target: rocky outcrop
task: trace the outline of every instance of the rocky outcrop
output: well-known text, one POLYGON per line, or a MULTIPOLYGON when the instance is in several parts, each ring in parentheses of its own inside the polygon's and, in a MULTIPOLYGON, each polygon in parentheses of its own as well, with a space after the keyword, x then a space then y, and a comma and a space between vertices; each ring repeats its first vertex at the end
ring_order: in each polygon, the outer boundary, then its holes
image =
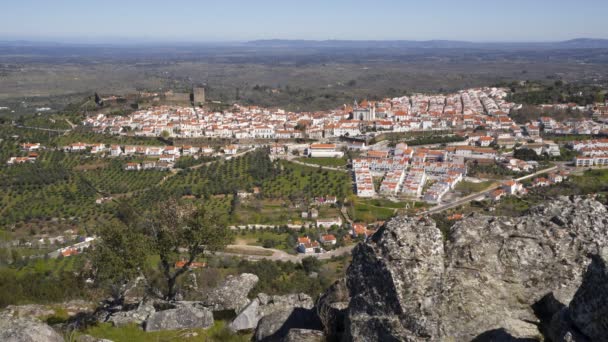
POLYGON ((298 308, 311 309, 314 307, 314 303, 312 299, 309 295, 302 293, 298 294, 280 295, 269 296, 264 294, 259 294, 257 298, 259 300, 260 304, 258 311, 260 316, 265 316, 277 311, 278 311, 295 307, 298 308))
POLYGON ((321 342, 325 341, 325 339, 322 331, 317 330, 303 329, 291 329, 286 336, 281 342, 321 342))
POLYGON ((9 318, 12 317, 37 318, 40 317, 48 317, 56 314, 56 310, 46 305, 38 304, 28 304, 24 305, 10 305, 5 308, 0 312, 0 316, 9 318))
POLYGON ((320 296, 315 306, 318 315, 323 325, 325 334, 329 340, 338 341, 342 339, 345 330, 344 323, 346 316, 346 312, 350 299, 348 290, 345 279, 341 279, 331 285, 325 293, 320 296))
MULTIPOLYGON (((537 326, 542 324, 532 307, 551 293, 557 303, 569 303, 580 284, 591 254, 597 254, 608 241, 608 213, 605 206, 593 199, 580 197, 570 198, 562 197, 531 210, 526 217, 493 217, 475 214, 466 218, 453 226, 446 242, 432 220, 425 218, 411 218, 399 217, 391 220, 366 243, 358 245, 353 252, 353 261, 347 273, 346 283, 351 297, 346 314, 345 338, 357 341, 426 341, 451 340, 456 341, 487 340, 500 335, 504 340, 535 339, 542 335, 537 326)), ((587 305, 578 315, 571 314, 570 319, 575 323, 577 317, 586 322, 605 312, 598 309, 590 310, 593 305, 587 305)), ((591 296, 580 294, 578 302, 593 303, 591 296)), ((595 331, 599 325, 588 326, 578 323, 577 327, 595 331)))
POLYGON ((16 318, 2 317, 0 320, 0 341, 7 342, 38 342, 42 341, 49 342, 63 342, 64 340, 60 334, 59 334, 48 325, 36 320, 21 318, 16 318))
POLYGON ((441 233, 432 221, 421 219, 403 217, 392 220, 374 235, 371 243, 358 245, 353 252, 353 260, 347 274, 347 285, 350 291, 351 299, 348 310, 347 333, 352 340, 411 340, 417 337, 426 338, 437 335, 439 328, 439 312, 433 309, 440 304, 441 284, 444 268, 444 253, 441 233))
MULTIPOLYGON (((229 325, 229 329, 235 332, 255 329, 262 318, 277 312, 291 312, 296 308, 301 314, 305 312, 308 315, 316 316, 316 313, 312 313, 312 309, 314 305, 311 297, 303 293, 299 294, 279 295, 269 296, 261 292, 229 325)), ((268 321, 264 324, 275 324, 282 316, 278 315, 272 321, 268 321)), ((263 329, 270 331, 275 331, 273 327, 268 326, 263 329)), ((266 336, 266 332, 260 334, 266 336)), ((281 332, 286 333, 286 330, 281 332)))
POLYGON ((608 341, 608 249, 604 248, 600 254, 592 257, 592 261, 585 275, 581 286, 576 293, 569 305, 569 313, 573 323, 581 333, 588 337, 593 341, 608 341))
POLYGON ((79 313, 93 311, 94 305, 93 303, 81 300, 72 300, 67 302, 48 304, 36 304, 14 305, 9 305, 0 312, 0 316, 13 317, 36 318, 44 318, 56 315, 58 310, 65 312, 70 317, 79 313))
POLYGON ((322 335, 322 325, 316 314, 315 310, 296 307, 290 307, 292 308, 282 309, 261 317, 254 334, 255 341, 280 341, 286 338, 290 330, 295 329, 318 330, 322 335))
POLYGON ((252 300, 250 304, 240 312, 238 316, 230 323, 228 327, 231 331, 235 332, 254 329, 257 325, 260 318, 258 311, 259 305, 259 301, 256 297, 256 299, 252 300))
POLYGON ((220 285, 204 294, 202 304, 213 311, 218 311, 233 310, 238 313, 246 306, 249 304, 248 294, 255 286, 258 283, 259 279, 255 274, 244 273, 237 276, 228 276, 220 285))
MULTIPOLYGON (((270 296, 260 293, 253 303, 257 302, 257 309, 254 316, 253 310, 248 311, 249 307, 242 312, 232 323, 246 319, 241 316, 246 313, 251 323, 256 321, 254 337, 256 341, 279 341, 285 338, 291 329, 321 330, 322 326, 314 306, 312 298, 304 293, 279 296, 270 296)), ((233 329, 234 332, 239 329, 233 329)))
POLYGON ((142 302, 138 304, 135 310, 125 311, 119 311, 111 314, 107 319, 107 321, 118 327, 127 325, 132 324, 140 325, 148 319, 156 310, 151 302, 142 302))
POLYGON ((174 309, 165 310, 156 312, 150 315, 145 324, 145 330, 148 331, 171 330, 197 328, 206 328, 210 327, 214 324, 213 315, 211 311, 207 309, 184 304, 174 309))
POLYGON ((550 331, 550 337, 554 342, 567 341, 575 341, 580 342, 595 341, 604 342, 608 341, 608 249, 604 248, 599 255, 594 255, 585 275, 582 284, 574 296, 568 307, 562 308, 552 319, 550 331))

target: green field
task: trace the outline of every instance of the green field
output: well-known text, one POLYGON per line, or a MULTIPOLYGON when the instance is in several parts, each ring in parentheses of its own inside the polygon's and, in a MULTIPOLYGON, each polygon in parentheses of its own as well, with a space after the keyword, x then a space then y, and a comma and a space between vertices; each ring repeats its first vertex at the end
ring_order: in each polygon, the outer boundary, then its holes
POLYGON ((384 221, 389 219, 397 214, 404 213, 411 214, 418 210, 429 205, 423 202, 409 201, 394 202, 387 199, 370 199, 354 198, 354 205, 348 209, 350 214, 356 222, 364 222, 369 223, 377 221, 384 221))
POLYGON ((289 233, 284 233, 276 232, 273 230, 266 230, 260 229, 254 232, 252 231, 244 231, 237 234, 235 238, 235 244, 243 244, 253 246, 260 246, 262 247, 279 249, 287 251, 293 251, 295 246, 294 242, 292 246, 288 243, 289 233))
POLYGON ((82 268, 82 257, 76 257, 54 259, 20 260, 9 267, 0 267, 0 308, 9 305, 35 303, 55 303, 85 297, 87 290, 84 283, 84 279, 74 276, 74 272, 82 268))
MULTIPOLYGON (((215 321, 215 323, 210 329, 184 329, 168 331, 150 332, 146 332, 136 325, 129 325, 122 327, 114 327, 110 324, 106 323, 96 325, 85 330, 84 333, 98 338, 111 340, 117 342, 142 342, 153 341, 157 342, 182 341, 216 341, 239 342, 249 341, 251 338, 251 334, 233 334, 227 328, 225 322, 221 321, 215 321)), ((79 335, 76 332, 75 336, 79 335)))
POLYGON ((485 181, 476 183, 472 182, 465 181, 461 181, 456 185, 455 190, 460 192, 463 196, 469 195, 474 193, 482 191, 488 188, 494 184, 496 182, 490 181, 485 181))
POLYGON ((351 214, 355 222, 364 222, 368 223, 386 220, 394 216, 397 210, 404 207, 406 203, 397 203, 382 199, 361 199, 357 198, 354 203, 354 207, 351 208, 351 214))

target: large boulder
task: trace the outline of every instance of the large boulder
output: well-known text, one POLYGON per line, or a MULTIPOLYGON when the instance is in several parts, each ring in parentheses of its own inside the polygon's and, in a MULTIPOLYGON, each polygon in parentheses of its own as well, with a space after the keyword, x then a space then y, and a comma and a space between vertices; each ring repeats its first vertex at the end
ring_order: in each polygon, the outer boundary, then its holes
POLYGON ((159 311, 151 314, 148 318, 145 324, 145 330, 150 331, 171 330, 197 328, 209 328, 214 324, 213 315, 211 311, 205 308, 196 307, 189 305, 181 305, 174 309, 159 311))
MULTIPOLYGON (((608 212, 605 206, 589 197, 560 198, 532 209, 528 215, 521 217, 493 217, 475 214, 454 225, 445 240, 433 221, 426 218, 394 218, 375 234, 368 243, 358 245, 353 252, 353 261, 347 272, 346 281, 351 299, 347 311, 345 338, 357 341, 381 341, 390 340, 409 341, 450 340, 455 341, 484 340, 489 336, 501 336, 505 339, 539 339, 541 334, 537 326, 541 323, 534 311, 533 306, 550 293, 561 303, 568 303, 578 288, 589 261, 587 255, 599 253, 599 246, 606 246, 608 241, 608 212)), ((592 303, 589 296, 583 296, 587 302, 592 303)), ((585 320, 593 317, 580 315, 585 320)))
POLYGON ((291 329, 282 341, 283 342, 321 342, 325 341, 324 335, 322 331, 317 330, 303 329, 291 329))
POLYGON ((353 252, 353 260, 347 272, 347 284, 351 297, 348 310, 347 335, 354 340, 398 340, 409 341, 416 337, 427 338, 437 334, 439 327, 439 312, 433 309, 440 304, 441 284, 444 268, 444 250, 441 232, 431 220, 401 217, 392 220, 374 235, 371 243, 358 245, 353 252))
POLYGON ((21 318, 11 318, 4 316, 0 318, 0 341, 7 342, 63 342, 64 338, 49 326, 37 320, 21 318))
POLYGON ((202 302, 204 306, 208 307, 213 311, 218 311, 233 310, 238 313, 249 303, 248 294, 253 288, 258 283, 259 279, 255 274, 244 273, 237 276, 228 276, 220 285, 204 294, 202 302))
POLYGON ((292 310, 293 308, 312 309, 314 305, 311 297, 303 293, 297 294, 281 295, 269 296, 261 292, 247 307, 243 309, 229 325, 229 329, 235 332, 238 331, 251 330, 257 327, 258 323, 262 317, 267 316, 275 312, 280 311, 292 310))
POLYGON ((608 249, 604 248, 600 254, 592 256, 592 261, 588 268, 581 285, 574 296, 568 307, 562 309, 553 317, 550 334, 550 338, 555 342, 566 341, 571 341, 582 342, 593 341, 604 342, 608 341, 608 249))
POLYGON ((260 318, 258 311, 259 305, 259 301, 256 297, 256 299, 252 300, 250 304, 240 312, 234 320, 230 323, 228 327, 231 331, 235 332, 254 329, 257 325, 260 318))
POLYGON ((24 305, 10 305, 5 308, 0 312, 0 316, 13 317, 19 317, 32 318, 45 317, 52 316, 56 314, 56 310, 48 305, 36 304, 28 304, 24 305))
POLYGON ((569 305, 569 310, 572 321, 581 333, 588 337, 593 341, 608 341, 608 249, 604 248, 600 254, 592 256, 592 261, 585 274, 582 284, 575 294, 569 305))
POLYGON ((140 325, 147 320, 149 316, 155 312, 155 309, 152 303, 148 302, 141 302, 134 310, 126 311, 119 311, 111 314, 107 319, 107 321, 118 327, 127 325, 132 324, 140 325))
POLYGON ((281 341, 285 339, 291 329, 322 330, 321 322, 316 314, 315 310, 296 307, 283 309, 264 316, 260 320, 255 331, 254 336, 255 341, 281 341))
POLYGON ((315 306, 318 315, 323 325, 325 334, 328 340, 337 341, 341 340, 345 330, 344 323, 346 316, 346 311, 350 300, 348 288, 347 288, 345 279, 340 279, 330 286, 319 298, 315 306))
POLYGON ((260 293, 257 298, 261 302, 258 311, 260 316, 265 316, 277 311, 288 309, 295 307, 297 308, 312 309, 314 306, 314 302, 311 297, 304 293, 283 295, 276 295, 270 296, 260 293))

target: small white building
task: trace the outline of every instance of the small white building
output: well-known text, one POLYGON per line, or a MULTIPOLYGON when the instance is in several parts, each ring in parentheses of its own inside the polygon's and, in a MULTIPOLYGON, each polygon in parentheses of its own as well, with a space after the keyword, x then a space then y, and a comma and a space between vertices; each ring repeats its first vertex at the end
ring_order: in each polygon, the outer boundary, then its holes
POLYGON ((344 156, 343 152, 337 150, 337 145, 333 144, 311 144, 308 149, 308 155, 311 157, 319 157, 340 158, 344 156))

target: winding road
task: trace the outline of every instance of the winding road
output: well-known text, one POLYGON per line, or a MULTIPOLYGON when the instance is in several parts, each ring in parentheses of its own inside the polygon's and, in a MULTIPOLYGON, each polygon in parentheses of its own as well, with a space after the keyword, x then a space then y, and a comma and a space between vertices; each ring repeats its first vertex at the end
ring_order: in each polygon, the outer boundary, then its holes
POLYGON ((281 250, 248 245, 228 245, 227 250, 234 249, 242 250, 244 252, 229 252, 226 251, 214 253, 217 255, 232 256, 236 256, 251 260, 259 260, 266 259, 276 261, 282 261, 301 262, 302 259, 308 257, 313 256, 323 260, 329 259, 351 253, 352 249, 357 245, 353 244, 322 253, 308 254, 290 254, 281 250), (271 255, 263 255, 268 253, 271 252, 271 255), (246 252, 250 250, 250 254, 246 252))
MULTIPOLYGON (((421 215, 426 215, 435 214, 464 204, 472 201, 480 197, 484 197, 488 195, 492 192, 501 187, 501 185, 495 185, 481 191, 461 198, 455 201, 438 205, 433 207, 426 211, 421 213, 421 215)), ((522 181, 531 178, 560 169, 561 168, 561 164, 555 166, 538 171, 528 175, 517 178, 516 181, 522 181)))

